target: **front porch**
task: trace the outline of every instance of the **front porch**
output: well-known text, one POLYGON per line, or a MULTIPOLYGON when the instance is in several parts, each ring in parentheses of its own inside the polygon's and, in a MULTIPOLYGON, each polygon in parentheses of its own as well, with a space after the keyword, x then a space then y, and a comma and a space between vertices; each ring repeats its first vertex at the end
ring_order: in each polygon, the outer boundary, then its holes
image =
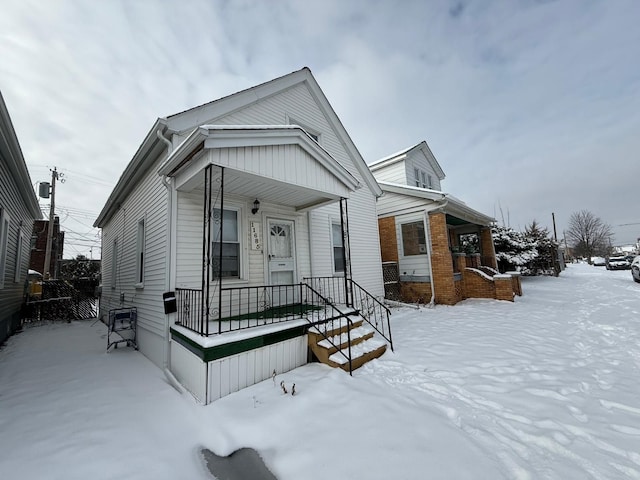
POLYGON ((316 332, 335 348, 350 373, 353 365, 350 341, 346 346, 332 339, 335 329, 351 332, 356 318, 368 324, 391 345, 389 310, 351 279, 348 200, 352 192, 359 187, 357 180, 299 127, 229 127, 206 126, 196 129, 159 169, 171 185, 171 206, 177 228, 172 233, 175 259, 171 289, 176 295, 177 310, 171 332, 172 342, 171 369, 179 380, 205 404, 235 386, 210 372, 224 368, 225 362, 243 362, 241 369, 250 385, 267 378, 264 365, 276 364, 278 374, 305 363, 309 358, 308 331, 316 332), (260 363, 260 373, 248 371, 250 363, 257 368, 260 363), (312 271, 324 276, 324 280, 312 277, 312 271))

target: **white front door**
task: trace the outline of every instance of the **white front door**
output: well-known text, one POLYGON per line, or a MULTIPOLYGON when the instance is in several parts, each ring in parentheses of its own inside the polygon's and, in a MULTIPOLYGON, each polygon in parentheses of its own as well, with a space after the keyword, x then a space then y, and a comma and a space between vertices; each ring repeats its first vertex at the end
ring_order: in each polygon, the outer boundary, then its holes
POLYGON ((268 237, 267 243, 268 255, 268 280, 270 285, 289 285, 294 284, 296 280, 295 269, 295 241, 294 222, 289 220, 273 219, 268 219, 267 223, 268 229, 267 233, 268 237))

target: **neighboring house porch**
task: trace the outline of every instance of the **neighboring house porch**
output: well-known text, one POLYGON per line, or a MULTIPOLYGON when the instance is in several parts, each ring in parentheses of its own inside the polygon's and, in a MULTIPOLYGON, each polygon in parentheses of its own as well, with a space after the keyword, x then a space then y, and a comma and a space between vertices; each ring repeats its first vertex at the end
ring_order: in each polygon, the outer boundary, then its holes
POLYGON ((516 293, 521 293, 518 275, 502 275, 498 273, 494 247, 490 229, 493 219, 467 206, 464 202, 440 190, 440 183, 444 178, 444 173, 425 142, 416 145, 369 165, 384 193, 378 200, 377 207, 386 297, 407 302, 453 304, 467 298, 492 298, 512 301, 516 293))

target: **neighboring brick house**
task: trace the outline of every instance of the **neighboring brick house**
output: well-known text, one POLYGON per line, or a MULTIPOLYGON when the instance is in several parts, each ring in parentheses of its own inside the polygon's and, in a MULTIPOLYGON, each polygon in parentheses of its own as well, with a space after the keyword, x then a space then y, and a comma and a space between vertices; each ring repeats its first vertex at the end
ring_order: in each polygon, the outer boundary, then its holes
POLYGON ((493 241, 490 226, 495 220, 469 207, 462 201, 442 191, 440 183, 446 176, 425 141, 370 164, 370 168, 384 193, 377 201, 380 241, 387 297, 395 297, 407 302, 453 304, 466 298, 494 298, 512 301, 515 294, 521 294, 518 274, 498 274, 493 241))
POLYGON ((64 240, 65 232, 60 230, 60 224, 59 217, 56 216, 54 220, 50 264, 48 271, 45 266, 46 249, 49 221, 47 220, 37 220, 34 222, 32 239, 33 239, 29 268, 43 274, 47 271, 51 272, 51 278, 58 278, 59 268, 59 264, 63 256, 64 240))

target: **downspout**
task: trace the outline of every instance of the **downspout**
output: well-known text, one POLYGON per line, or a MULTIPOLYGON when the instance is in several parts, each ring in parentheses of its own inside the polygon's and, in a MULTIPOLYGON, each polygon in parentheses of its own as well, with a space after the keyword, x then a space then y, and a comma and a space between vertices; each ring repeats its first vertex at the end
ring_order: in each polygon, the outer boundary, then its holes
MULTIPOLYGON (((174 215, 173 179, 166 176, 162 176, 162 184, 167 190, 167 220, 166 241, 167 249, 165 259, 165 291, 172 291, 174 284, 172 277, 172 272, 174 272, 175 261, 174 254, 175 250, 173 247, 175 241, 173 225, 174 215)), ((183 393, 185 390, 170 370, 170 358, 171 354, 170 335, 170 315, 165 315, 165 339, 163 365, 163 371, 168 381, 178 392, 183 393)), ((162 131, 159 128, 156 133, 157 137, 167 145, 167 157, 171 154, 173 147, 172 142, 163 135, 162 131)))

